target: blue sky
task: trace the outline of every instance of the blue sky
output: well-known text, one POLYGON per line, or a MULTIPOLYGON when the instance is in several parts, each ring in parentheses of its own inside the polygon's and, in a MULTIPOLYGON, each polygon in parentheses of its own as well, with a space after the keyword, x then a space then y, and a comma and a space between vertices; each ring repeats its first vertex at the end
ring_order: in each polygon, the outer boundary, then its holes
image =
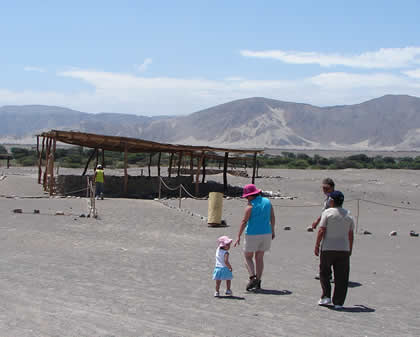
POLYGON ((280 100, 307 103, 320 106, 357 103, 387 94, 406 94, 420 97, 420 1, 409 0, 393 1, 321 1, 235 1, 76 1, 15 1, 2 1, 0 8, 0 106, 34 104, 58 105, 86 112, 119 112, 151 116, 187 114, 236 99, 259 96, 280 100))

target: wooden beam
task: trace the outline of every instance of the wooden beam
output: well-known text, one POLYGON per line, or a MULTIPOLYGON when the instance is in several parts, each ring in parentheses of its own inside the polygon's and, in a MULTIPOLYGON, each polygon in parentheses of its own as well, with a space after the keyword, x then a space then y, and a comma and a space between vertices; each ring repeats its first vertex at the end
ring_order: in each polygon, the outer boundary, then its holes
POLYGON ((161 160, 161 154, 163 153, 159 152, 158 157, 157 169, 158 171, 158 177, 162 176, 161 175, 161 166, 160 168, 161 160))
POLYGON ((102 154, 102 158, 101 163, 103 168, 105 168, 105 151, 102 147, 102 152, 101 150, 102 154))
POLYGON ((149 157, 148 170, 148 176, 151 177, 151 168, 152 158, 154 154, 155 153, 150 153, 149 157))
POLYGON ((200 157, 198 158, 197 159, 197 169, 196 173, 195 190, 195 194, 197 198, 199 195, 199 179, 200 171, 203 160, 205 153, 203 150, 202 153, 200 157))
POLYGON ((85 175, 88 168, 90 162, 94 156, 97 151, 97 148, 95 148, 94 151, 93 151, 88 159, 88 161, 87 161, 83 172, 82 175, 83 176, 85 175))
POLYGON ((252 184, 255 184, 255 180, 256 166, 257 157, 257 153, 255 151, 254 155, 253 164, 253 171, 252 180, 252 184))
POLYGON ((202 179, 202 183, 205 183, 206 169, 206 159, 207 158, 203 157, 203 172, 202 179))
POLYGON ((175 153, 171 153, 169 162, 168 173, 168 177, 171 178, 172 165, 174 154, 175 153))
POLYGON ((43 177, 43 187, 45 191, 47 187, 48 162, 49 160, 49 155, 51 143, 51 138, 47 138, 46 145, 45 163, 45 169, 43 177))
POLYGON ((224 192, 226 195, 227 191, 227 178, 228 160, 229 152, 225 152, 224 163, 223 176, 224 192))
POLYGON ((43 137, 42 142, 42 146, 41 150, 39 154, 38 161, 38 184, 41 184, 42 170, 42 155, 44 151, 45 139, 45 137, 43 137))
POLYGON ((180 176, 181 165, 183 153, 182 150, 180 153, 179 151, 178 158, 178 165, 177 176, 180 176))

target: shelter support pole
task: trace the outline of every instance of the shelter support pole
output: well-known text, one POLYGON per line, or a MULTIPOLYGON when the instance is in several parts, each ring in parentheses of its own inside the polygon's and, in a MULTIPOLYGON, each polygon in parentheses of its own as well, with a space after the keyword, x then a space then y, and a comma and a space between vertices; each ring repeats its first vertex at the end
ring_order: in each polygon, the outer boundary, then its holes
POLYGON ((162 179, 159 175, 159 186, 158 197, 160 201, 161 197, 161 190, 162 180, 161 182, 162 179))
POLYGON ((49 157, 51 144, 51 140, 48 136, 47 138, 46 145, 45 165, 45 169, 43 177, 43 186, 45 192, 47 188, 48 166, 49 168, 49 157))
POLYGON ((205 181, 206 171, 206 160, 204 156, 203 161, 203 168, 202 183, 206 182, 205 181))
POLYGON ((83 172, 82 175, 83 176, 85 175, 88 168, 90 162, 94 156, 97 151, 96 147, 93 152, 91 154, 86 164, 83 172))
POLYGON ((95 168, 96 168, 99 162, 99 150, 100 149, 96 148, 96 155, 95 168))
POLYGON ((197 157, 197 169, 196 173, 195 190, 195 194, 197 198, 199 195, 199 178, 201 166, 204 158, 204 151, 202 151, 201 155, 198 159, 197 157))
POLYGON ((105 168, 105 151, 103 148, 101 152, 102 152, 102 158, 101 163, 103 168, 105 168))
POLYGON ((126 142, 124 145, 124 193, 127 193, 128 189, 128 174, 127 170, 128 160, 128 147, 126 142))
POLYGON ((225 195, 227 191, 227 176, 228 160, 229 152, 225 152, 224 161, 223 178, 224 190, 225 195))
POLYGON ((149 157, 148 170, 148 175, 150 179, 151 176, 151 168, 152 158, 154 154, 152 153, 150 153, 149 157))
MULTIPOLYGON (((161 177, 161 166, 160 168, 161 162, 161 154, 163 153, 159 152, 158 155, 158 161, 157 165, 158 175, 159 178, 161 177)), ((159 179, 159 183, 160 183, 160 179, 159 179)), ((160 195, 159 198, 160 200, 160 195)))
POLYGON ((183 153, 182 151, 179 152, 178 165, 177 176, 180 176, 181 166, 182 161, 183 153))
POLYGON ((191 179, 193 179, 193 175, 194 175, 193 171, 194 167, 193 156, 193 152, 191 152, 190 155, 190 173, 191 179))
POLYGON ((39 155, 38 172, 38 184, 41 184, 42 170, 42 156, 44 151, 45 141, 45 137, 43 137, 42 144, 42 146, 41 151, 39 155))
POLYGON ((171 178, 172 165, 173 161, 174 153, 171 153, 169 162, 168 173, 168 177, 171 178))
POLYGON ((257 160, 256 163, 256 176, 259 177, 259 160, 257 160))
POLYGON ((253 171, 252 180, 252 184, 255 184, 255 180, 256 168, 257 156, 257 152, 254 153, 253 162, 253 171))
POLYGON ((41 160, 40 156, 39 143, 39 136, 37 136, 37 149, 38 165, 38 184, 40 184, 41 174, 40 162, 41 160))
POLYGON ((53 195, 54 189, 54 163, 55 159, 56 143, 56 138, 52 139, 52 150, 49 156, 49 169, 50 173, 49 186, 49 192, 50 196, 53 195))

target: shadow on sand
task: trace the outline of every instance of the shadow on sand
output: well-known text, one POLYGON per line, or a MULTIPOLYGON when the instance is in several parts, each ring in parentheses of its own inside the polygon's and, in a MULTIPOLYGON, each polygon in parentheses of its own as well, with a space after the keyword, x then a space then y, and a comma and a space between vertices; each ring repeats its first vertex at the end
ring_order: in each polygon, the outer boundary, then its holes
POLYGON ((354 288, 362 286, 362 284, 358 282, 349 281, 348 283, 348 287, 350 288, 354 288))
POLYGON ((258 290, 250 291, 250 293, 260 294, 269 295, 288 295, 292 294, 292 292, 288 290, 283 290, 265 289, 260 289, 258 290))
POLYGON ((220 296, 216 298, 221 299, 236 300, 245 300, 245 298, 244 297, 232 296, 220 296))
POLYGON ((375 312, 376 310, 372 308, 370 308, 364 305, 356 305, 352 307, 344 307, 340 309, 336 309, 332 306, 328 306, 328 309, 335 311, 347 312, 354 313, 366 313, 375 312))

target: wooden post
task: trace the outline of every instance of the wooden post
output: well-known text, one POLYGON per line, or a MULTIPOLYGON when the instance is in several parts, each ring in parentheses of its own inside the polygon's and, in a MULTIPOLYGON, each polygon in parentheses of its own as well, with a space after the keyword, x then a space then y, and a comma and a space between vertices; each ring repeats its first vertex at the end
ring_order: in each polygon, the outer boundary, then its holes
POLYGON ((207 158, 203 157, 203 168, 202 183, 206 182, 205 181, 206 171, 206 159, 207 158))
POLYGON ((39 155, 38 172, 38 184, 41 184, 42 170, 42 157, 44 150, 45 141, 45 137, 43 137, 42 144, 42 146, 41 151, 39 155))
POLYGON ((255 176, 256 170, 257 152, 254 153, 253 164, 253 171, 252 180, 252 184, 255 184, 255 176))
POLYGON ((161 197, 161 190, 162 180, 161 182, 162 179, 159 175, 159 188, 158 197, 160 201, 161 197))
POLYGON ((224 162, 223 177, 224 191, 225 195, 227 191, 227 177, 228 159, 229 153, 227 152, 225 152, 224 162))
POLYGON ((103 168, 105 168, 105 151, 103 148, 101 152, 102 152, 102 158, 101 163, 103 168))
POLYGON ((127 170, 128 162, 128 147, 126 142, 124 145, 124 193, 127 193, 128 189, 128 174, 127 170))
POLYGON ((97 151, 96 147, 90 156, 85 166, 84 170, 82 174, 82 176, 84 176, 88 168, 90 162, 94 156, 97 151))
POLYGON ((154 154, 155 153, 150 153, 149 157, 148 170, 148 176, 150 179, 151 175, 151 168, 152 158, 154 154))
POLYGON ((199 179, 200 171, 204 156, 204 151, 202 151, 201 156, 197 158, 197 169, 196 173, 195 190, 195 194, 197 198, 199 195, 199 179))
MULTIPOLYGON (((158 177, 161 177, 160 165, 161 163, 161 152, 159 152, 158 157, 157 170, 158 168, 158 177)), ((160 180, 159 181, 160 183, 160 180)))
POLYGON ((168 177, 171 178, 172 163, 173 161, 174 153, 171 153, 170 159, 169 162, 168 173, 168 177))
POLYGON ((7 160, 7 168, 11 167, 10 166, 10 158, 8 155, 7 160))
POLYGON ((49 191, 49 195, 53 195, 55 182, 54 179, 54 163, 55 159, 56 143, 56 138, 52 139, 53 146, 52 150, 50 154, 50 160, 49 158, 50 164, 49 162, 50 172, 49 191))
POLYGON ((179 155, 178 161, 178 165, 177 176, 179 177, 180 175, 181 165, 183 153, 181 150, 178 155, 179 155))
POLYGON ((43 185, 44 191, 46 190, 47 186, 47 182, 48 166, 50 147, 51 143, 50 138, 47 137, 46 146, 45 163, 45 169, 43 177, 43 185))
POLYGON ((190 175, 192 180, 194 175, 193 171, 194 167, 193 158, 193 152, 191 152, 190 155, 190 175))
POLYGON ((98 148, 95 148, 96 152, 96 155, 95 168, 98 166, 99 160, 99 152, 98 148))

